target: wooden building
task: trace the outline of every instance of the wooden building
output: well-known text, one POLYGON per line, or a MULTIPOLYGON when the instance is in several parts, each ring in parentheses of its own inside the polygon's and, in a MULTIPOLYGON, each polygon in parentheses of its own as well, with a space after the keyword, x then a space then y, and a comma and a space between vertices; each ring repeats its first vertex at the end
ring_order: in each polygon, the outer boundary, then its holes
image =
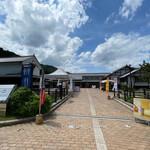
POLYGON ((128 84, 131 88, 138 89, 143 88, 147 88, 149 87, 149 83, 143 80, 143 77, 146 75, 139 69, 134 69, 134 70, 122 76, 120 76, 121 85, 123 85, 128 84))
POLYGON ((19 86, 28 86, 32 88, 39 88, 40 75, 42 75, 43 71, 43 70, 39 62, 35 56, 33 55, 29 56, 15 57, 4 58, 0 58, 0 84, 15 84, 19 86))
POLYGON ((117 78, 117 83, 119 88, 121 85, 120 77, 124 75, 133 71, 134 70, 136 69, 134 68, 129 65, 126 65, 114 71, 108 75, 103 78, 103 79, 107 79, 109 77, 110 80, 114 80, 114 78, 117 78))
POLYGON ((106 76, 110 73, 72 73, 71 75, 73 79, 74 85, 77 86, 81 87, 82 88, 91 88, 92 86, 93 85, 97 87, 99 87, 100 82, 101 82, 105 75, 106 76))

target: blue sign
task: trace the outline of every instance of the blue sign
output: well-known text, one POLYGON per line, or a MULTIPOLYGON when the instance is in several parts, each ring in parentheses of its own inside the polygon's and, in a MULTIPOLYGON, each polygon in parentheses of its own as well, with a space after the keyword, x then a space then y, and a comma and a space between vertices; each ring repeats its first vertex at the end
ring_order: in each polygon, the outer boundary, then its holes
POLYGON ((22 84, 23 88, 25 86, 31 87, 31 83, 32 73, 32 67, 30 66, 23 66, 22 73, 22 84))

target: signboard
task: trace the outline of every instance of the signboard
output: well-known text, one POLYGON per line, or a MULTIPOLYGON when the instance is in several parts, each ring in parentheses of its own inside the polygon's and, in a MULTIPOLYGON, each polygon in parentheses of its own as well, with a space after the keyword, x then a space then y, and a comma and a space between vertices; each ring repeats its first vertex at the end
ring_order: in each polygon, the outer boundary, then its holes
POLYGON ((0 102, 6 101, 9 97, 15 86, 16 85, 0 85, 0 102))
POLYGON ((107 78, 106 85, 106 93, 109 93, 109 78, 107 78))
POLYGON ((150 121, 150 100, 146 99, 134 98, 134 117, 144 120, 146 120, 150 121))
POLYGON ((31 87, 32 71, 32 66, 23 66, 22 73, 22 84, 23 88, 25 86, 31 87))
POLYGON ((15 85, 0 85, 0 116, 3 116, 3 118, 6 114, 6 110, 7 104, 6 103, 12 92, 15 88, 15 85))

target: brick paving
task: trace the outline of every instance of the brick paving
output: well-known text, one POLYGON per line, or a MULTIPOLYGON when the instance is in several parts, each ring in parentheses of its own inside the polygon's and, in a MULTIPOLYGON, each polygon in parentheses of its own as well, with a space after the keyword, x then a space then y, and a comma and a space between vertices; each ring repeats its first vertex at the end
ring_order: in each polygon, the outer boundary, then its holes
MULTIPOLYGON (((53 113, 57 116, 48 116, 42 125, 37 125, 33 122, 4 127, 0 127, 0 150, 6 149, 13 150, 41 150, 45 149, 50 150, 56 149, 67 150, 67 149, 71 150, 97 150, 93 126, 91 118, 77 117, 81 115, 84 116, 91 116, 90 106, 86 89, 81 89, 81 93, 76 93, 73 98, 71 98, 58 109, 53 113), (59 115, 56 114, 63 114, 59 115), (66 116, 71 115, 73 116, 66 116)), ((88 89, 90 95, 93 103, 96 114, 96 116, 103 117, 110 117, 110 119, 98 119, 99 125, 102 131, 108 150, 150 150, 150 127, 144 124, 138 123, 133 122, 135 121, 124 121, 128 118, 133 119, 133 113, 132 111, 113 100, 107 100, 107 93, 102 92, 98 89, 88 89), (111 120, 111 118, 121 118, 124 120, 111 120)))
POLYGON ((96 149, 96 148, 93 131, 92 126, 92 122, 88 119, 82 119, 58 117, 57 118, 53 117, 51 117, 45 121, 42 125, 35 125, 35 123, 30 123, 17 125, 10 127, 4 127, 0 129, 0 144, 1 148, 0 149, 8 149, 6 148, 13 149, 27 149, 25 150, 32 149, 48 149, 46 150, 53 149, 59 149, 63 150, 70 149, 96 149), (69 125, 73 126, 73 128, 69 128, 68 129, 69 125), (19 131, 17 130, 20 129, 19 131))
MULTIPOLYGON (((89 91, 93 101, 95 108, 97 116, 109 117, 118 118, 132 118, 133 120, 133 114, 131 110, 126 108, 126 107, 112 99, 108 100, 107 98, 107 94, 106 93, 101 91, 98 89, 92 89, 89 91)), ((113 93, 109 93, 109 94, 111 97, 111 98, 113 97, 113 93)))
POLYGON ((74 93, 74 96, 69 99, 70 100, 66 102, 65 105, 62 106, 56 110, 56 113, 64 114, 79 115, 91 115, 90 108, 90 106, 87 93, 86 89, 81 89, 81 90, 80 94, 79 92, 74 93))
POLYGON ((150 150, 150 127, 146 125, 133 122, 120 121, 108 120, 99 120, 100 125, 102 129, 103 134, 105 138, 106 143, 109 150, 150 150))

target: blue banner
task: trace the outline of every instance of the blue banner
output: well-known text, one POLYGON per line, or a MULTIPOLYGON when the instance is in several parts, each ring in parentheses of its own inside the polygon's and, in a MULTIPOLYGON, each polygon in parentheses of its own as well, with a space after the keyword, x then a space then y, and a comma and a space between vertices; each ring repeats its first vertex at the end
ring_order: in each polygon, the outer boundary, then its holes
POLYGON ((32 73, 32 66, 23 66, 22 73, 22 84, 23 88, 25 86, 31 87, 31 83, 32 73))

